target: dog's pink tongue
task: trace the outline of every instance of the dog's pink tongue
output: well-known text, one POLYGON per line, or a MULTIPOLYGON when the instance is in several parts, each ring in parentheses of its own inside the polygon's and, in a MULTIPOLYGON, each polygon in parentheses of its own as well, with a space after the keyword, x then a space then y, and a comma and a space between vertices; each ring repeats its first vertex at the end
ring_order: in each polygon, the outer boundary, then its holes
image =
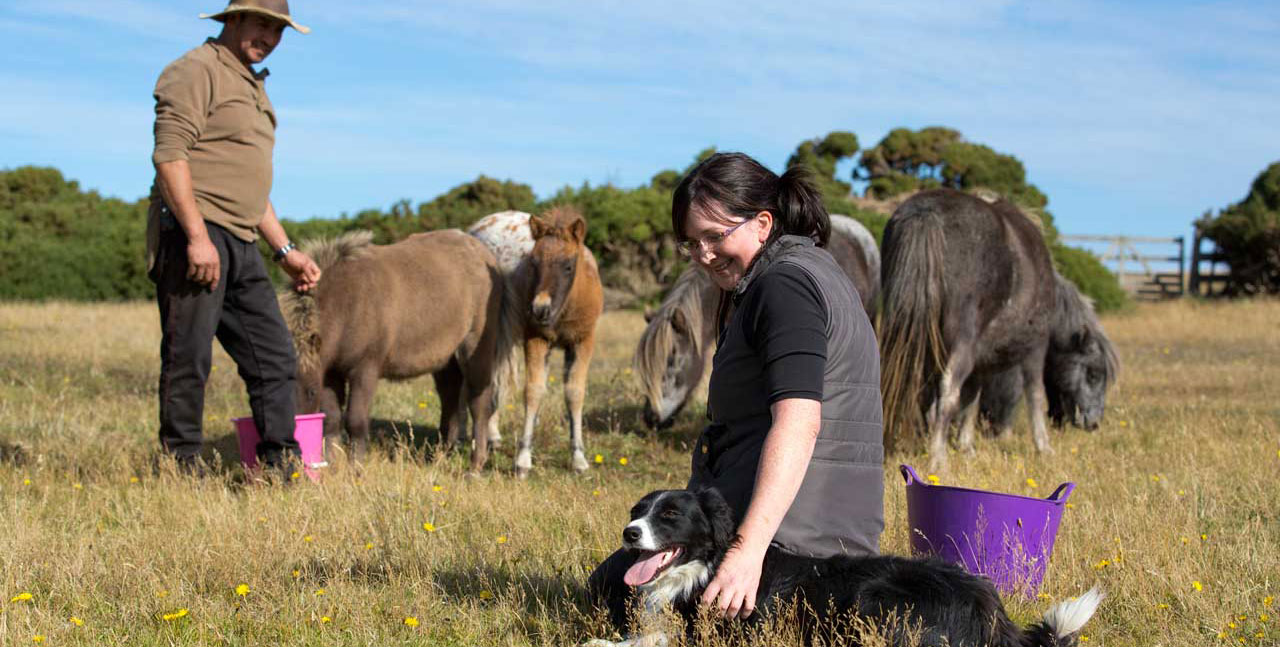
POLYGON ((640 586, 652 581, 660 569, 670 561, 678 550, 673 548, 665 551, 656 552, 639 560, 628 569, 624 576, 624 582, 630 586, 640 586))

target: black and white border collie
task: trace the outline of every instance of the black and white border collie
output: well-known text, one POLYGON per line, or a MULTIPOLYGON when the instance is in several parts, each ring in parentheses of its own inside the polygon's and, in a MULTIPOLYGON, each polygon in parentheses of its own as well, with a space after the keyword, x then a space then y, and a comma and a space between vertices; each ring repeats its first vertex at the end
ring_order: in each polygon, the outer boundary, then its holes
MULTIPOLYGON (((805 606, 803 634, 808 637, 827 620, 854 616, 875 626, 904 625, 914 627, 911 637, 896 631, 886 636, 890 644, 1016 647, 1062 647, 1077 644, 1077 634, 1095 612, 1103 596, 1096 588, 1077 598, 1056 605, 1045 613, 1042 621, 1024 629, 1011 622, 992 583, 954 565, 935 560, 888 556, 813 558, 795 556, 770 548, 764 560, 753 621, 781 603, 794 601, 805 606)), ((615 596, 637 596, 641 608, 652 613, 672 608, 692 623, 701 594, 734 538, 734 526, 730 508, 717 490, 661 490, 646 495, 631 509, 631 520, 623 532, 623 548, 637 557, 623 578, 627 586, 605 591, 610 607, 628 604, 615 596)), ((666 644, 666 635, 648 634, 617 643, 597 640, 587 644, 625 646, 666 644)))

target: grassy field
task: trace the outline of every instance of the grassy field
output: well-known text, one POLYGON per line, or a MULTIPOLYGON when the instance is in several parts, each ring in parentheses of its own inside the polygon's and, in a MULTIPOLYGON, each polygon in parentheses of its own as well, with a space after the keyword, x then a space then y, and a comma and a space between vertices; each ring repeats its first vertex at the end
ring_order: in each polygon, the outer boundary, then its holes
MULTIPOLYGON (((655 434, 643 430, 629 358, 644 321, 637 312, 607 313, 592 370, 588 407, 588 455, 597 461, 585 476, 570 474, 558 379, 550 391, 531 479, 513 479, 511 442, 503 443, 484 477, 466 480, 464 457, 434 451, 437 403, 428 379, 381 385, 373 408, 380 443, 360 470, 337 459, 321 485, 245 486, 237 466, 200 480, 179 477, 155 461, 159 319, 152 304, 81 305, 0 303, 0 645, 371 645, 571 645, 609 633, 601 616, 586 605, 581 587, 592 567, 616 547, 629 505, 650 489, 683 485, 701 411, 686 411, 673 431, 655 434)), ((1095 434, 1073 429, 1054 433, 1055 455, 1036 456, 1024 422, 1010 441, 981 441, 975 458, 954 457, 944 482, 1045 497, 1064 480, 1079 484, 1063 522, 1041 600, 1006 602, 1015 620, 1031 622, 1051 603, 1099 584, 1110 594, 1084 632, 1088 645, 1280 645, 1280 429, 1280 302, 1155 304, 1103 319, 1125 365, 1102 426, 1095 434)), ((207 397, 206 426, 210 458, 236 465, 230 417, 247 414, 247 401, 232 362, 219 352, 207 397)), ((888 469, 884 550, 904 554, 907 538, 902 479, 888 469)), ((885 464, 926 463, 920 455, 895 455, 885 464)), ((515 410, 507 410, 505 429, 514 431, 515 410)))

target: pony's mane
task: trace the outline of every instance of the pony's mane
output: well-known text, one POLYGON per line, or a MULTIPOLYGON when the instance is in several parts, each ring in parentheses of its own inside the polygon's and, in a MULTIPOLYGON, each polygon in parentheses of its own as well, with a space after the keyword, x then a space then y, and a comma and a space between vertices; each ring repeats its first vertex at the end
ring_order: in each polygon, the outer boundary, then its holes
POLYGON ((651 403, 656 404, 661 400, 661 383, 673 344, 673 330, 670 322, 677 311, 682 314, 693 333, 695 355, 701 357, 703 353, 701 334, 703 323, 702 296, 705 291, 714 287, 706 273, 691 265, 680 276, 651 319, 640 337, 633 363, 636 372, 651 403))
POLYGON ((1086 330, 1092 338, 1096 340, 1103 351, 1106 365, 1106 382, 1109 386, 1118 378, 1120 367, 1118 356, 1112 344, 1098 321, 1092 299, 1082 294, 1073 283, 1055 270, 1056 298, 1055 311, 1051 332, 1054 344, 1067 345, 1074 334, 1086 330))
MULTIPOLYGON (((317 304, 313 294, 304 294, 287 288, 278 294, 279 305, 286 324, 293 335, 298 357, 298 372, 302 374, 314 369, 317 362, 320 342, 317 321, 317 304)), ((300 249, 313 259, 322 272, 341 262, 367 255, 372 248, 373 232, 365 230, 359 230, 344 233, 332 238, 309 239, 302 242, 300 249)))
POLYGON ((585 218, 577 208, 571 205, 558 205, 550 208, 537 216, 549 229, 553 231, 559 236, 568 237, 569 228, 577 221, 585 222, 585 218))

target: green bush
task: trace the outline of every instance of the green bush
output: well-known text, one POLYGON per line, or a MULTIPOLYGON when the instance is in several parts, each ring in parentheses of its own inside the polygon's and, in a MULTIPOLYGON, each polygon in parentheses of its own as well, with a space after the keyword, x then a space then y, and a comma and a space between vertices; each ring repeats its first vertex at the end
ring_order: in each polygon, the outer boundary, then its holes
POLYGON ((1230 296, 1261 293, 1280 294, 1280 161, 1272 164, 1254 179, 1248 195, 1240 202, 1229 206, 1216 215, 1207 214, 1196 223, 1197 230, 1204 236, 1214 241, 1231 269, 1226 291, 1230 296))
POLYGON ((1093 299, 1096 312, 1104 312, 1122 309, 1131 304, 1128 294, 1121 288, 1115 275, 1107 269, 1096 255, 1089 251, 1057 243, 1049 247, 1057 270, 1083 293, 1093 299))

